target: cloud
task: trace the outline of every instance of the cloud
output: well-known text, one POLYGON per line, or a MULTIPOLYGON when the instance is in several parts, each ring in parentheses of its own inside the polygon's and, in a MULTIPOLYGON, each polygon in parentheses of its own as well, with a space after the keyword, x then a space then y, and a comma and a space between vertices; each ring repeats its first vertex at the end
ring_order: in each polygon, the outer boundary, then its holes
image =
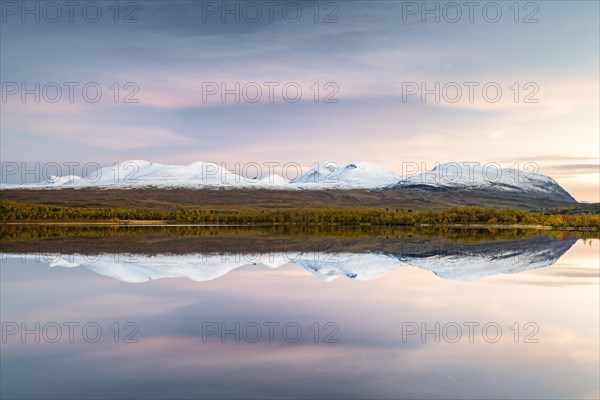
MULTIPOLYGON (((305 18, 294 24, 277 17, 273 23, 222 23, 219 18, 204 22, 201 3, 141 2, 138 24, 116 24, 109 20, 100 23, 2 24, 0 63, 4 82, 99 82, 106 93, 99 103, 2 103, 2 157, 28 159, 72 157, 110 159, 120 157, 184 163, 210 158, 216 161, 271 160, 294 161, 307 165, 322 158, 343 162, 365 159, 398 171, 402 161, 432 162, 447 160, 528 160, 528 155, 562 154, 566 157, 593 157, 598 145, 598 77, 596 5, 578 4, 565 13, 563 4, 545 4, 543 24, 516 24, 509 18, 499 23, 421 23, 418 18, 402 20, 402 2, 378 2, 376 7, 360 2, 338 2, 337 23, 315 23, 309 6, 303 8, 305 18), (405 98, 407 81, 443 86, 454 81, 464 87, 460 101, 433 101, 430 94, 422 104, 420 94, 405 98), (255 82, 264 90, 257 103, 235 102, 230 94, 223 103, 220 95, 202 96, 208 81, 231 88, 255 82), (504 95, 497 104, 483 100, 478 88, 476 101, 470 103, 463 82, 499 82, 504 95), (139 85, 138 104, 114 104, 109 87, 117 83, 133 82, 139 85), (294 82, 303 90, 299 103, 287 103, 280 90, 283 85, 294 82), (528 81, 539 85, 536 104, 523 103, 528 81), (340 103, 327 104, 322 101, 331 90, 324 87, 328 82, 336 83, 335 97, 340 103), (264 82, 279 82, 274 101, 270 102, 264 82), (557 34, 554 27, 565 25, 566 18, 575 24, 557 34), (514 102, 513 82, 519 82, 519 102, 514 102), (318 102, 314 103, 316 81, 319 89, 318 102)), ((544 160, 544 171, 565 178, 591 174, 591 167, 576 164, 597 164, 597 160, 544 160), (561 163, 574 165, 558 168, 561 163)), ((575 191, 593 192, 595 182, 577 183, 575 191)))

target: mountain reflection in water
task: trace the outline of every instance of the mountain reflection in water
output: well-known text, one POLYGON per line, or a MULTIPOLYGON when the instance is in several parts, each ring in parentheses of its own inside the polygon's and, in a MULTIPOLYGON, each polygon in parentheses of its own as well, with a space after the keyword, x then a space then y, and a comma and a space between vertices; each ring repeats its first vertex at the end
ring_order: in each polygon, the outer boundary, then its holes
POLYGON ((374 280, 400 267, 411 266, 431 271, 441 278, 459 280, 475 280, 498 274, 516 273, 552 265, 577 241, 577 235, 555 235, 524 230, 496 233, 485 230, 460 230, 423 234, 418 232, 370 230, 350 237, 345 231, 314 234, 309 232, 279 234, 261 230, 198 228, 184 234, 175 230, 152 228, 115 231, 108 228, 100 229, 93 234, 75 229, 58 238, 53 234, 35 232, 36 240, 11 240, 2 242, 3 258, 30 258, 46 263, 51 267, 83 267, 98 274, 111 277, 126 282, 141 282, 165 278, 185 278, 197 281, 209 281, 222 276, 235 269, 249 265, 273 269, 289 264, 294 264, 312 273, 322 280, 329 281, 341 276, 353 280, 374 280))

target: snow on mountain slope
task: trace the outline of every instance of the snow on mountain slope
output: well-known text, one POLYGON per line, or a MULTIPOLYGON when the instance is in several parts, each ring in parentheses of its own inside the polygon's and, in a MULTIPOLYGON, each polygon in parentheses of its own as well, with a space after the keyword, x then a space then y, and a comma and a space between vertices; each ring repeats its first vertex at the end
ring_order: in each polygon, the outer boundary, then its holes
POLYGON ((271 186, 276 187, 283 187, 289 185, 289 180, 280 175, 275 174, 271 174, 273 175, 266 176, 257 181, 257 185, 259 186, 263 186, 267 187, 271 186))
POLYGON ((351 163, 340 166, 332 162, 321 162, 316 165, 306 173, 295 179, 289 183, 304 188, 319 188, 323 187, 334 188, 375 188, 387 186, 397 183, 401 178, 390 171, 374 164, 366 162, 361 162, 351 163))
POLYGON ((57 186, 61 186, 67 184, 72 183, 82 178, 80 176, 72 175, 60 176, 56 176, 52 175, 48 181, 47 184, 57 186))
POLYGON ((112 188, 160 187, 170 188, 175 187, 198 188, 230 188, 315 189, 340 188, 344 189, 359 188, 367 189, 383 187, 397 183, 401 178, 388 170, 370 163, 361 162, 338 166, 334 163, 328 162, 318 163, 306 173, 291 181, 279 175, 272 174, 261 177, 247 177, 224 168, 218 164, 206 162, 197 162, 187 165, 164 165, 142 160, 131 160, 95 170, 84 177, 54 177, 52 181, 30 184, 3 184, 2 189, 21 188, 93 187, 112 188))
POLYGON ((74 186, 126 187, 146 187, 150 186, 177 187, 228 186, 233 186, 242 181, 242 177, 214 163, 198 162, 187 165, 164 165, 141 160, 133 160, 120 163, 116 165, 100 169, 83 181, 74 182, 74 186))
POLYGON ((316 164, 305 173, 291 180, 278 175, 247 176, 231 171, 216 163, 204 162, 197 162, 187 165, 164 165, 142 160, 130 160, 92 171, 84 177, 73 176, 53 177, 43 182, 30 184, 3 184, 1 189, 24 188, 81 188, 85 187, 120 188, 158 187, 167 188, 240 188, 306 190, 335 189, 371 189, 386 188, 403 189, 426 188, 443 190, 458 189, 475 189, 507 193, 518 192, 560 201, 571 202, 575 201, 558 183, 548 176, 507 168, 501 168, 496 164, 482 164, 470 162, 455 162, 438 165, 431 171, 404 178, 384 168, 368 162, 357 162, 344 165, 338 165, 332 162, 321 162, 316 164))
POLYGON ((433 170, 406 178, 398 183, 395 187, 425 187, 494 190, 507 192, 514 191, 536 193, 547 193, 567 201, 576 201, 555 180, 550 177, 543 175, 511 168, 501 168, 498 164, 492 163, 483 165, 479 163, 466 162, 453 162, 437 165, 433 170))
MULTIPOLYGON (((90 187, 111 188, 159 187, 187 187, 191 188, 212 187, 234 187, 256 186, 256 182, 226 169, 215 163, 203 162, 197 162, 187 165, 164 165, 143 160, 130 160, 99 169, 90 168, 90 173, 83 177, 70 176, 66 177, 55 177, 43 182, 31 184, 3 184, 2 189, 23 188, 65 188, 69 187, 76 188, 90 187)), ((276 180, 274 184, 281 184, 281 180, 276 180)))

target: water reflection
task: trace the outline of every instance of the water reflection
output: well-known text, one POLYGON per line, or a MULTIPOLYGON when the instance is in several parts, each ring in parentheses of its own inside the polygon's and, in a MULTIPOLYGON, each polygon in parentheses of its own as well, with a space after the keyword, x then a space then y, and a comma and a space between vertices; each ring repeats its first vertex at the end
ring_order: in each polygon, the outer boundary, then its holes
POLYGON ((93 233, 47 234, 16 240, 14 233, 4 236, 0 294, 3 323, 13 322, 31 331, 54 322, 64 327, 61 341, 46 341, 55 331, 41 332, 38 344, 31 332, 22 340, 21 332, 6 336, 1 353, 1 398, 545 398, 598 398, 599 324, 598 270, 600 241, 560 235, 520 232, 517 236, 469 235, 460 241, 457 234, 408 234, 347 236, 259 233, 168 234, 164 233, 114 234, 102 230, 93 233), (101 339, 92 343, 84 339, 81 328, 92 321, 102 328, 101 339), (282 328, 292 322, 303 330, 297 341, 285 336, 282 328), (125 343, 128 321, 137 324, 136 343, 125 343), (338 265, 315 262, 314 255, 339 257, 338 265), (333 330, 324 328, 329 321, 337 326, 336 342, 323 341, 333 330), (70 343, 64 323, 79 322, 70 343), (135 285, 98 275, 96 269, 122 280, 147 282, 135 285), (325 282, 314 277, 327 278, 330 270, 340 278, 325 282), (262 336, 255 341, 254 323, 262 328, 262 336), (47 256, 63 266, 49 269, 47 256), (502 329, 498 339, 485 325, 502 329), (455 340, 454 326, 462 327, 461 336, 455 340), (274 323, 274 335, 271 341, 267 327, 274 323), (81 266, 66 269, 67 261, 81 266), (407 326, 420 331, 408 335, 407 326), (467 326, 473 326, 471 342, 467 326), (157 274, 150 281, 144 274, 157 274), (114 329, 120 334, 115 343, 114 329))
POLYGON ((341 228, 324 232, 272 232, 267 229, 259 230, 195 227, 155 227, 121 231, 105 227, 87 232, 89 228, 73 227, 43 228, 14 226, 12 232, 4 233, 3 258, 30 258, 53 267, 83 267, 99 274, 128 282, 142 282, 164 278, 186 278, 196 281, 206 281, 218 278, 235 269, 248 265, 272 269, 291 263, 303 268, 323 280, 329 281, 341 276, 356 280, 370 280, 378 278, 399 267, 414 266, 430 271, 446 279, 474 280, 498 274, 513 273, 551 265, 575 243, 577 235, 552 234, 523 230, 492 232, 486 229, 418 232, 395 229, 377 229, 349 231, 341 228))
MULTIPOLYGON (((428 241, 395 240, 383 249, 373 249, 367 245, 354 252, 321 252, 318 245, 311 252, 308 244, 295 252, 278 252, 287 246, 287 242, 274 242, 269 246, 270 250, 258 253, 244 252, 206 252, 177 255, 162 252, 155 254, 107 253, 91 254, 80 253, 66 254, 4 253, 5 257, 22 259, 29 258, 45 262, 51 267, 83 267, 98 274, 115 278, 125 282, 142 282, 164 278, 186 278, 196 281, 206 281, 216 279, 235 269, 248 265, 255 265, 265 268, 274 269, 290 263, 306 269, 322 280, 329 281, 341 276, 356 280, 374 280, 402 266, 414 266, 434 272, 438 276, 448 279, 474 280, 493 275, 518 272, 553 265, 578 239, 555 239, 545 235, 539 235, 524 239, 464 244, 442 240, 428 241)), ((155 251, 161 251, 160 245, 155 251)))

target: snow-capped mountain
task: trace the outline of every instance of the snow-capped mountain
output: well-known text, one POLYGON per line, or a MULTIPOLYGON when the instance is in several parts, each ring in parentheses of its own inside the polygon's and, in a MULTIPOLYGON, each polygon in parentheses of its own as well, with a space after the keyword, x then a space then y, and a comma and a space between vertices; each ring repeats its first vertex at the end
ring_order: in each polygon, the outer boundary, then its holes
POLYGON ((203 162, 197 162, 186 165, 164 165, 142 160, 131 160, 95 170, 87 176, 66 181, 60 180, 49 182, 42 182, 39 187, 94 187, 117 188, 155 187, 226 187, 243 186, 248 183, 256 186, 258 182, 241 176, 215 163, 203 162))
POLYGON ((314 166, 306 173, 291 181, 290 184, 296 186, 309 189, 310 187, 319 188, 325 186, 333 188, 377 188, 389 186, 399 182, 401 177, 386 169, 371 163, 363 162, 350 163, 345 165, 338 165, 332 162, 321 162, 314 166))
MULTIPOLYGON (((255 188, 288 189, 325 189, 329 188, 350 189, 369 189, 385 187, 399 182, 401 178, 390 171, 371 163, 359 162, 340 166, 332 162, 321 162, 316 164, 305 173, 291 180, 275 174, 260 176, 246 176, 229 170, 215 163, 205 162, 197 162, 187 165, 164 165, 142 160, 130 160, 96 170, 84 177, 75 176, 53 177, 40 183, 12 185, 6 184, 2 188, 75 188, 90 187, 113 188, 155 187, 218 188, 255 188)), ((293 173, 299 172, 295 168, 293 173)))
POLYGON ((452 189, 464 189, 506 192, 519 192, 542 196, 560 201, 575 202, 576 200, 551 177, 544 175, 511 168, 502 168, 496 164, 483 164, 472 162, 451 162, 437 165, 433 170, 406 178, 398 182, 394 187, 399 188, 414 188, 447 190, 452 189))
POLYGON ((299 171, 295 168, 292 179, 277 175, 260 173, 255 176, 229 170, 218 164, 207 162, 197 162, 187 165, 164 165, 142 160, 133 160, 94 170, 84 177, 72 175, 66 176, 53 176, 43 182, 27 184, 3 184, 1 189, 32 188, 83 188, 87 187, 110 188, 138 188, 149 187, 172 188, 245 188, 291 190, 354 189, 394 189, 479 190, 508 193, 522 193, 558 201, 575 202, 575 199, 550 177, 543 175, 510 168, 501 168, 496 164, 483 164, 472 162, 454 162, 437 165, 433 170, 408 177, 402 177, 389 170, 368 162, 358 162, 341 165, 331 162, 321 162, 314 165, 306 172, 297 176, 299 171))

